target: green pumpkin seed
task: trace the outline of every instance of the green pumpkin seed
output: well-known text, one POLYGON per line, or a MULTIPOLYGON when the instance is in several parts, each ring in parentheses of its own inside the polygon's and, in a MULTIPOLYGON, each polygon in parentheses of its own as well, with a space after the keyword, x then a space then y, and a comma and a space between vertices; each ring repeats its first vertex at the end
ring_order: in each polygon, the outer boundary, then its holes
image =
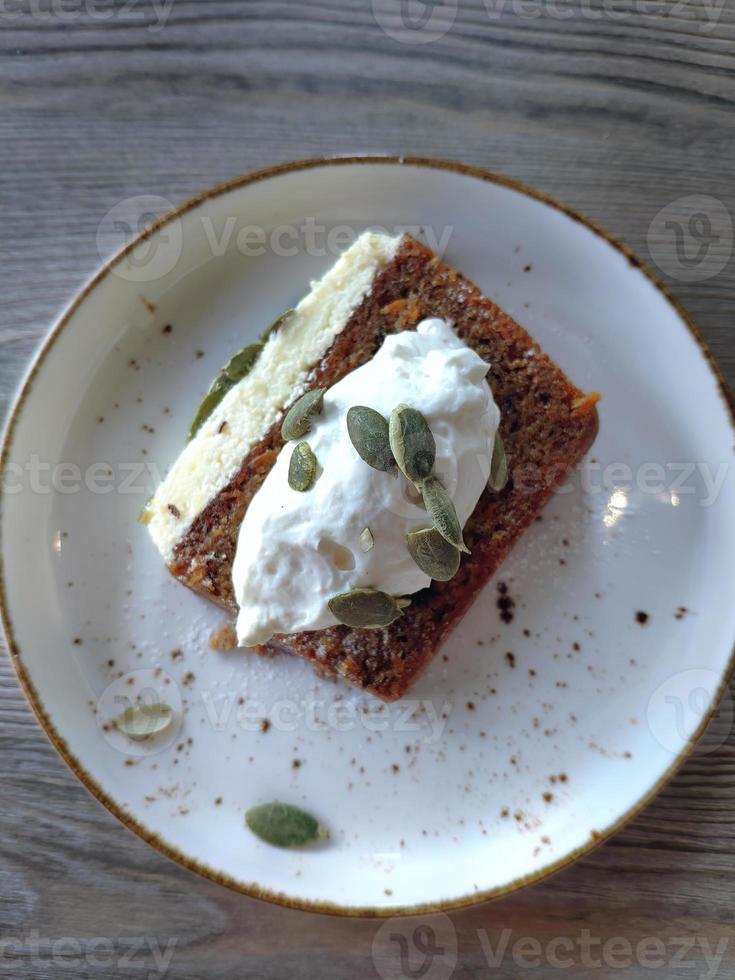
POLYGON ((232 386, 229 380, 218 377, 212 385, 197 409, 190 425, 187 437, 187 441, 191 441, 204 423, 210 416, 232 386))
POLYGON ((400 616, 404 608, 410 604, 410 600, 403 597, 395 597, 383 592, 367 588, 358 588, 337 595, 328 601, 329 609, 338 621, 344 625, 355 628, 378 628, 387 626, 400 616))
POLYGON ((368 552, 374 547, 374 539, 369 527, 365 527, 360 535, 360 547, 363 552, 368 552))
POLYGON ((134 741, 143 741, 167 729, 172 721, 173 714, 172 710, 168 705, 161 703, 150 704, 130 705, 125 710, 114 722, 115 726, 124 734, 134 741))
POLYGON ((327 388, 318 388, 307 392, 296 401, 287 412, 281 427, 281 435, 285 441, 291 441, 302 437, 310 431, 312 415, 321 413, 323 405, 323 399, 327 388))
POLYGON ((424 416, 419 411, 401 403, 391 414, 389 426, 390 446, 398 466, 407 478, 418 485, 430 475, 435 461, 436 450, 434 438, 424 416))
POLYGON ((488 485, 494 491, 499 492, 503 490, 507 483, 509 475, 507 459, 502 438, 497 430, 495 437, 490 469, 490 474, 488 485))
POLYGON ((263 345, 258 343, 248 346, 233 356, 226 366, 222 370, 221 374, 225 375, 233 384, 238 382, 248 374, 252 369, 262 351, 263 345))
POLYGON ((200 404, 191 422, 188 434, 188 442, 194 437, 199 429, 231 388, 251 371, 263 349, 264 345, 268 338, 284 324, 294 311, 288 310, 276 319, 264 332, 259 343, 249 345, 233 356, 226 366, 222 369, 200 404))
POLYGON ((370 466, 384 472, 389 472, 395 467, 395 461, 390 447, 389 430, 389 425, 386 419, 379 413, 373 409, 365 406, 354 406, 349 409, 346 419, 348 432, 351 442, 361 458, 370 466))
POLYGON ((449 494, 441 482, 436 476, 432 475, 424 480, 421 487, 422 496, 428 513, 437 531, 451 544, 463 552, 470 553, 463 540, 462 529, 453 503, 449 494))
POLYGON ((255 364, 262 350, 262 344, 252 344, 235 354, 214 380, 207 393, 197 409, 190 425, 187 440, 191 440, 232 387, 248 374, 255 364))
POLYGON ((265 344, 272 334, 276 333, 286 322, 291 317, 295 310, 291 309, 282 314, 271 323, 261 336, 261 343, 265 344))
POLYGON ((458 549, 447 541, 435 528, 427 528, 410 532, 406 536, 408 550, 411 556, 420 569, 430 576, 431 580, 442 581, 449 581, 458 571, 460 563, 460 554, 458 549))
POLYGON ((294 449, 290 461, 288 475, 288 483, 292 489, 302 492, 307 491, 313 485, 316 476, 317 460, 313 452, 307 442, 300 442, 294 449))
POLYGON ((290 848, 303 846, 319 839, 329 838, 329 832, 312 815, 301 809, 292 805, 274 802, 251 807, 244 816, 248 827, 255 835, 265 842, 278 847, 290 848))

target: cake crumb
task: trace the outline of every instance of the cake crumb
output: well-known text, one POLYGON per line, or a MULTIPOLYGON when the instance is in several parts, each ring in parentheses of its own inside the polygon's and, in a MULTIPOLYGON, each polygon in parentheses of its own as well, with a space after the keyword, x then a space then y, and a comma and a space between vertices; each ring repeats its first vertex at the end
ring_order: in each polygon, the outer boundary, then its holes
POLYGON ((233 624, 229 622, 221 628, 213 633, 209 639, 209 647, 214 650, 230 650, 237 647, 237 636, 233 624))
POLYGON ((508 593, 508 585, 504 582, 499 582, 497 588, 499 594, 496 605, 500 613, 500 618, 504 623, 509 624, 513 621, 514 617, 513 609, 515 608, 515 602, 508 593))

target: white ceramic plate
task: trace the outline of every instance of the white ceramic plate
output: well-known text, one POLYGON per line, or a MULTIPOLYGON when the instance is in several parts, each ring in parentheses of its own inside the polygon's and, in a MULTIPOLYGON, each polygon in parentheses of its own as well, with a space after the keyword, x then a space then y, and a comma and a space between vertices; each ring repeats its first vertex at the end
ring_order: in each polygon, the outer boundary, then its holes
MULTIPOLYGON (((244 178, 195 200, 158 225, 98 275, 57 325, 23 388, 6 436, 2 544, 5 627, 21 680, 51 740, 87 787, 127 825, 176 860, 236 889, 283 903, 350 914, 379 914, 473 902, 541 878, 609 835, 659 787, 699 734, 728 673, 735 629, 732 563, 735 523, 732 416, 718 378, 691 326, 634 259, 583 220, 524 188, 476 171, 424 161, 340 160, 291 165, 244 178), (602 392, 600 434, 585 468, 555 497, 404 703, 385 708, 345 686, 319 679, 298 659, 212 651, 207 642, 224 615, 170 579, 137 516, 156 478, 179 452, 194 405, 220 366, 298 298, 353 236, 366 227, 421 227, 427 240, 527 328, 581 388, 602 392), (281 852, 259 842, 243 825, 247 807, 274 798, 306 806, 331 827, 332 841, 310 852, 281 852), (177 730, 153 743, 129 743, 106 723, 143 688, 177 708, 177 730), (505 623, 497 605, 501 581, 515 605, 505 623)), ((100 229, 114 230, 124 205, 100 229)))

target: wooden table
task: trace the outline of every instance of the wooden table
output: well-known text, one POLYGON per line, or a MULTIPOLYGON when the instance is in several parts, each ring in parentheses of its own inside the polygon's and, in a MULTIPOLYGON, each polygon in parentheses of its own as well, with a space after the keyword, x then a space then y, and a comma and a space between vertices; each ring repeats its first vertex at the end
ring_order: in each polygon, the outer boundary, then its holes
MULTIPOLYGON (((651 261, 646 232, 660 208, 690 194, 712 195, 735 216, 735 7, 685 0, 560 0, 550 8, 535 0, 464 0, 425 10, 446 33, 417 44, 419 18, 401 34, 397 0, 271 0, 178 0, 157 10, 141 0, 109 7, 101 0, 5 0, 0 6, 0 206, 2 210, 0 393, 5 406, 50 322, 99 263, 96 228, 113 203, 146 192, 177 201, 226 177, 289 158, 362 152, 410 153, 457 159, 522 179, 582 210, 651 261)), ((175 940, 168 975, 175 978, 367 978, 406 975, 370 953, 379 923, 324 917, 273 907, 226 891, 177 867, 130 834, 89 797, 53 752, 28 710, 7 659, 0 667, 0 735, 3 773, 0 829, 0 974, 21 978, 160 976, 154 953, 175 940)), ((722 714, 683 771, 651 807, 618 837, 554 879, 504 900, 450 915, 460 944, 454 977, 503 976, 735 977, 735 743, 722 714), (541 965, 533 970, 520 957, 515 943, 524 937, 541 942, 541 965), (503 969, 490 970, 487 945, 504 947, 503 969), (716 972, 704 955, 715 957, 725 954, 716 972)), ((697 283, 667 281, 698 323, 732 384, 735 377, 732 301, 735 269, 732 257, 724 270, 697 283)), ((430 980, 449 976, 440 957, 424 975, 430 980)), ((666 267, 673 255, 652 256, 666 267)))

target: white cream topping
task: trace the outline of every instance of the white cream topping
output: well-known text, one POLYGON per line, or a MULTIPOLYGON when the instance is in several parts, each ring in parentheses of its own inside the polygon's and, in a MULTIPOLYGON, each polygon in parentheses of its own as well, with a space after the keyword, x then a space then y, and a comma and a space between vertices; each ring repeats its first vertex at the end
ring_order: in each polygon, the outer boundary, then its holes
POLYGON ((174 548, 197 516, 236 473, 249 450, 262 438, 286 406, 300 394, 312 370, 345 326, 350 316, 369 291, 375 278, 395 254, 401 238, 366 232, 345 252, 321 280, 312 284, 310 293, 301 300, 284 326, 270 337, 251 372, 229 392, 181 453, 149 504, 152 515, 147 528, 164 559, 170 560, 174 548), (218 431, 225 420, 227 425, 223 432, 218 431))
POLYGON ((463 343, 445 321, 428 318, 413 331, 388 336, 374 358, 346 376, 326 393, 322 413, 314 418, 307 439, 319 462, 318 477, 310 490, 301 493, 288 487, 288 467, 295 443, 286 444, 248 509, 241 527, 233 570, 234 593, 240 609, 237 624, 238 643, 245 647, 265 642, 275 634, 320 629, 337 624, 326 603, 335 595, 357 587, 370 587, 396 595, 409 595, 429 585, 430 579, 412 560, 405 544, 407 532, 431 525, 414 487, 402 476, 374 470, 359 457, 347 434, 346 414, 351 405, 368 405, 387 417, 398 404, 405 403, 423 412, 434 435, 437 451, 435 470, 452 496, 461 523, 464 527, 486 485, 499 413, 486 380, 489 365, 463 343), (369 551, 362 551, 360 535, 367 526, 375 543, 369 551))

